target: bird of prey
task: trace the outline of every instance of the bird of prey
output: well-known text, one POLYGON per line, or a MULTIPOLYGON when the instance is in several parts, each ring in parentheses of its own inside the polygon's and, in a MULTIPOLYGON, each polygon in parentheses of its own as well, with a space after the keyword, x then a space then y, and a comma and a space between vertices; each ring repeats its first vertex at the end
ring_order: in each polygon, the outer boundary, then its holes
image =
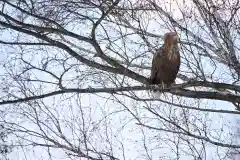
POLYGON ((152 60, 152 66, 151 70, 150 83, 154 85, 160 85, 163 87, 161 88, 169 87, 174 83, 178 72, 180 67, 180 56, 178 44, 179 42, 179 38, 177 33, 175 32, 169 32, 164 35, 164 43, 155 53, 152 60))

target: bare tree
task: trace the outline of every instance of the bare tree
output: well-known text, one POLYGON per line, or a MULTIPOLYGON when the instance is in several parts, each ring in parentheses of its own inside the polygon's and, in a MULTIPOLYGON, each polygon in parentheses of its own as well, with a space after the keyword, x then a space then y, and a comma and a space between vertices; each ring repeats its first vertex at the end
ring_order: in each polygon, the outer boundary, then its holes
POLYGON ((1 121, 10 137, 14 150, 9 155, 13 157, 23 157, 27 159, 89 159, 96 160, 111 159, 197 159, 231 159, 230 152, 234 151, 239 152, 240 144, 232 138, 233 126, 232 118, 240 115, 240 76, 239 25, 240 7, 239 0, 230 1, 196 0, 183 1, 175 0, 147 0, 141 1, 119 0, 15 0, 0 0, 0 16, 1 72, 0 87, 1 95, 0 99, 1 111, 7 115, 1 121), (152 54, 161 46, 163 33, 174 30, 180 35, 181 61, 181 66, 176 83, 169 88, 162 89, 156 86, 149 85, 152 54), (163 92, 159 98, 153 98, 149 90, 153 88, 163 92))

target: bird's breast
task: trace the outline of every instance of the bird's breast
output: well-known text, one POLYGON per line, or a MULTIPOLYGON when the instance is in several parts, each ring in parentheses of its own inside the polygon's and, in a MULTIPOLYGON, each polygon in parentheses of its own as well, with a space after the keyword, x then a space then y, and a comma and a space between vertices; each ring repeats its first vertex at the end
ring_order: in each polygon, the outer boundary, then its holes
POLYGON ((174 61, 172 62, 176 61, 179 61, 180 60, 180 56, 179 55, 174 53, 170 53, 168 57, 169 61, 174 61))

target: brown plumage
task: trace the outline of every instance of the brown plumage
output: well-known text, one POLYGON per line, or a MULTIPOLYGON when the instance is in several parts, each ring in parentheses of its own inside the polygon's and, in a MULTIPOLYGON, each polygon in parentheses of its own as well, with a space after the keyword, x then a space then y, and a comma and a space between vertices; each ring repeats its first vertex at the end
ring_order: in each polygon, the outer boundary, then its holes
POLYGON ((178 46, 179 38, 176 32, 169 32, 164 35, 164 43, 162 47, 157 50, 153 57, 152 63, 151 78, 150 76, 151 82, 150 80, 151 84, 161 84, 163 88, 164 87, 170 87, 173 82, 174 84, 180 65, 180 55, 178 46))

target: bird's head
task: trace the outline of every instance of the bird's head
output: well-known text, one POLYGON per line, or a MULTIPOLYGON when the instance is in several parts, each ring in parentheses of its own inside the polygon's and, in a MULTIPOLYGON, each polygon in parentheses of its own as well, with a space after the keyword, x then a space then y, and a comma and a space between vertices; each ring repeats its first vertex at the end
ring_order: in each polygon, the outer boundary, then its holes
POLYGON ((179 38, 177 33, 175 32, 169 32, 165 34, 164 37, 164 50, 165 50, 169 57, 169 59, 173 59, 171 58, 173 57, 176 52, 177 54, 176 50, 174 51, 172 50, 173 48, 178 49, 179 38))
POLYGON ((175 32, 167 32, 169 33, 165 33, 164 38, 164 42, 165 44, 169 44, 170 46, 170 44, 173 45, 179 43, 179 37, 177 33, 175 32))

